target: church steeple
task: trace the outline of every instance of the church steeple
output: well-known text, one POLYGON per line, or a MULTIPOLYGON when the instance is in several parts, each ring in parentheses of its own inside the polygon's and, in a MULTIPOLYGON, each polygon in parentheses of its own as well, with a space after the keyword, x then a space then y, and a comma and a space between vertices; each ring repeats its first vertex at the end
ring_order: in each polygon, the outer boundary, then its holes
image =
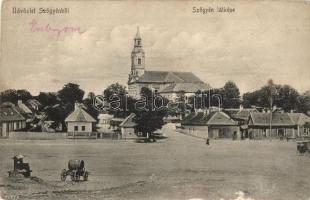
POLYGON ((129 82, 132 82, 136 80, 141 76, 144 74, 145 68, 145 54, 142 47, 142 41, 139 29, 139 27, 137 27, 137 31, 136 35, 134 39, 134 47, 131 53, 131 71, 129 75, 129 82))

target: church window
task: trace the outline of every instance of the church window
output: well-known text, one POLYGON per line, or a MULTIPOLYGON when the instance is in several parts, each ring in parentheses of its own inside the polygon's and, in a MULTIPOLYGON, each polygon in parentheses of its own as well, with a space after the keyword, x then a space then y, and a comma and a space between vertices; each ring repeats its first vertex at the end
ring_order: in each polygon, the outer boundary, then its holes
POLYGON ((140 66, 141 62, 141 58, 138 58, 138 63, 140 66))
POLYGON ((140 46, 140 41, 136 41, 138 42, 138 46, 140 46))

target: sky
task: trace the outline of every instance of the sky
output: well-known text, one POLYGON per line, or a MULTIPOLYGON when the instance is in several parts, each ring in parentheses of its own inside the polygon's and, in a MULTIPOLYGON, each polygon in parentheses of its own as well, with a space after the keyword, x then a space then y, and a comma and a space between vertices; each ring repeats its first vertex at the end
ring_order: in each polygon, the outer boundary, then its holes
POLYGON ((222 87, 229 80, 234 81, 242 93, 258 89, 265 85, 270 78, 277 84, 289 84, 300 92, 304 92, 310 89, 310 1, 258 1, 254 2, 242 1, 126 1, 58 1, 7 1, 2 4, 1 28, 2 26, 1 45, 0 90, 4 90, 9 88, 29 90, 33 95, 37 95, 40 91, 58 91, 68 82, 77 83, 87 93, 92 91, 99 95, 109 85, 116 82, 126 85, 131 64, 130 56, 137 27, 139 25, 144 50, 146 55, 146 70, 177 71, 189 71, 194 73, 202 80, 215 88, 222 87), (69 14, 12 14, 13 7, 20 8, 36 8, 37 13, 42 8, 69 8, 69 14), (54 32, 31 31, 31 23, 34 19, 39 27, 48 25, 53 28, 62 28, 67 26, 80 28, 80 32, 69 32, 58 34, 54 32), (232 13, 193 13, 193 7, 214 8, 228 6, 236 10, 232 13))

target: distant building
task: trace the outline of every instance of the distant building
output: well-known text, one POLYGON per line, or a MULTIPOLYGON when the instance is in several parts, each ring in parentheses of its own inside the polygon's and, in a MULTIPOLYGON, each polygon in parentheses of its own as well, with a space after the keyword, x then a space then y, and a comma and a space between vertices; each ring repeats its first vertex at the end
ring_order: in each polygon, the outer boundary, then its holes
POLYGON ((256 113, 259 111, 255 108, 243 108, 242 104, 239 109, 226 109, 223 111, 227 113, 236 121, 237 121, 240 128, 241 133, 241 137, 244 138, 248 138, 249 136, 248 131, 249 127, 248 126, 249 118, 251 113, 256 113))
POLYGON ((125 118, 112 118, 110 122, 111 128, 117 136, 118 139, 123 139, 136 138, 135 132, 135 128, 137 124, 134 121, 135 114, 133 113, 130 114, 130 115, 125 118))
POLYGON ((249 138, 257 139, 274 137, 291 137, 295 138, 296 136, 296 132, 295 130, 297 126, 291 118, 288 113, 273 112, 271 113, 258 113, 252 112, 254 113, 250 113, 249 122, 248 124, 249 128, 249 138))
POLYGON ((239 130, 238 123, 232 119, 229 115, 221 111, 215 111, 210 113, 204 112, 198 112, 192 113, 187 116, 181 121, 182 129, 180 130, 184 133, 193 135, 204 138, 211 138, 215 139, 220 138, 236 138, 234 139, 240 138, 240 134, 239 130))
POLYGON ((39 110, 42 106, 42 105, 38 100, 34 99, 31 99, 27 100, 27 103, 33 111, 39 111, 39 110))
POLYGON ((103 114, 99 114, 98 117, 97 130, 98 134, 97 138, 102 138, 105 136, 103 135, 113 134, 114 132, 114 131, 111 126, 111 120, 113 119, 113 115, 112 115, 105 113, 101 113, 103 114))
POLYGON ((297 137, 310 136, 310 125, 309 127, 310 121, 310 117, 302 113, 288 113, 289 116, 296 126, 295 128, 297 137))
POLYGON ((138 28, 136 35, 134 39, 134 47, 131 53, 131 70, 129 75, 128 84, 129 94, 137 99, 140 95, 141 88, 146 87, 164 96, 170 100, 175 100, 179 94, 184 94, 185 96, 189 96, 193 94, 199 90, 204 91, 210 89, 210 86, 202 81, 195 75, 191 72, 184 72, 162 71, 149 71, 145 70, 145 53, 142 47, 142 41, 138 28))
POLYGON ((137 116, 133 113, 132 113, 127 117, 125 118, 119 126, 120 126, 121 130, 121 135, 123 139, 135 138, 138 136, 134 133, 136 133, 135 128, 137 125, 134 121, 134 117, 137 116))
POLYGON ((75 106, 75 110, 65 119, 65 121, 67 125, 67 129, 68 135, 72 135, 73 137, 78 136, 90 136, 93 131, 93 125, 96 121, 93 117, 84 110, 81 105, 76 104, 75 106))
POLYGON ((9 132, 22 129, 26 127, 26 119, 19 113, 14 105, 10 105, 12 106, 1 106, 0 109, 0 138, 3 137, 9 137, 9 132))
POLYGON ((22 102, 22 100, 18 100, 16 108, 19 113, 23 115, 23 116, 26 120, 26 125, 28 128, 33 121, 35 117, 34 113, 32 111, 27 105, 22 102))

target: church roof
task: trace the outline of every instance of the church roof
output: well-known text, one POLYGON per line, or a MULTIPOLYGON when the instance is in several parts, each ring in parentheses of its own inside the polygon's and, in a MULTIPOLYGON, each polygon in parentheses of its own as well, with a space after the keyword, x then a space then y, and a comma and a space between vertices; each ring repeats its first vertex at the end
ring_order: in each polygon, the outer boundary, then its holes
POLYGON ((198 77, 191 72, 181 72, 161 71, 145 71, 143 75, 137 80, 137 82, 142 83, 204 83, 198 77))
POLYGON ((96 120, 84 110, 81 107, 77 106, 73 112, 65 119, 65 122, 96 122, 96 120))
POLYGON ((203 91, 205 91, 211 88, 210 87, 208 84, 204 83, 174 83, 166 87, 159 91, 159 93, 174 93, 178 92, 193 93, 197 92, 198 90, 203 91))

